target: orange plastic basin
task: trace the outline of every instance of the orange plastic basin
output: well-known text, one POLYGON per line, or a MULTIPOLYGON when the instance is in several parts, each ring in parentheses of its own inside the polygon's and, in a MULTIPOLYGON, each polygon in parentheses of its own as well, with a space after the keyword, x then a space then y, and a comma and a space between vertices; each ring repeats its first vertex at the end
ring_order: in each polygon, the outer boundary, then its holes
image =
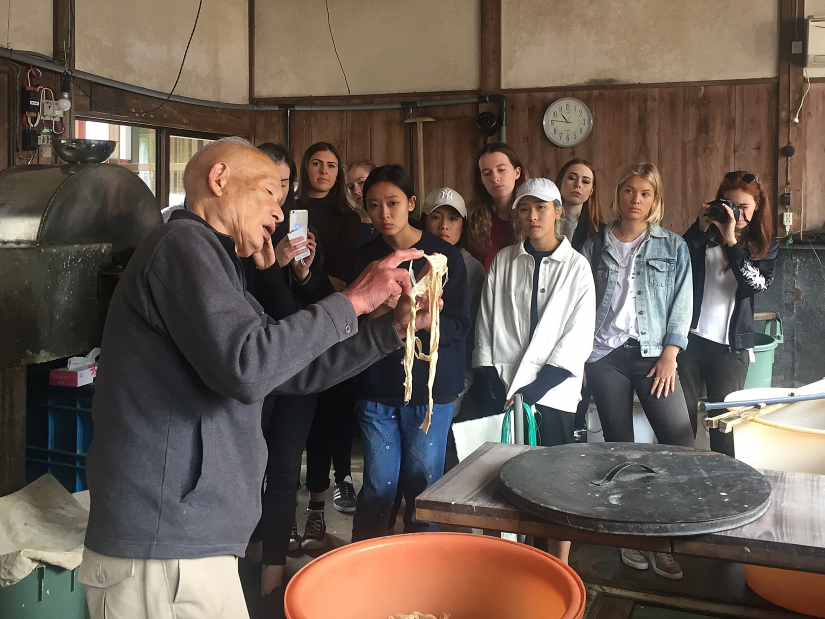
POLYGON ((291 580, 285 591, 285 609, 287 619, 387 619, 392 615, 417 611, 438 616, 447 613, 454 619, 523 619, 527 617, 541 617, 545 619, 581 619, 585 610, 585 592, 583 583, 574 571, 554 557, 529 546, 488 536, 453 533, 420 533, 385 537, 352 544, 327 553, 301 569, 291 580))

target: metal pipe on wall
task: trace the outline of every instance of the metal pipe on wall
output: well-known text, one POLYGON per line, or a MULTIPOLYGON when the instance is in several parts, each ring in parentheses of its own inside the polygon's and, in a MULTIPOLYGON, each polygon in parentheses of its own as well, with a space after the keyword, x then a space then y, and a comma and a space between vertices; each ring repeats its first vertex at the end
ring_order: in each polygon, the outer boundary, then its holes
MULTIPOLYGON (((443 99, 381 104, 328 105, 258 104, 242 104, 210 101, 177 95, 168 96, 170 101, 211 108, 253 111, 285 111, 287 118, 285 122, 285 141, 290 137, 289 117, 292 111, 360 111, 421 108, 480 103, 498 103, 501 123, 499 138, 503 143, 506 139, 506 95, 482 95, 453 99, 443 99)), ((30 53, 0 47, 0 58, 5 58, 10 60, 78 78, 91 82, 146 96, 163 99, 167 99, 168 93, 138 86, 79 70, 69 70, 49 59, 30 53)))
POLYGON ((284 119, 284 145, 288 151, 291 150, 291 120, 292 108, 288 106, 285 110, 284 119))

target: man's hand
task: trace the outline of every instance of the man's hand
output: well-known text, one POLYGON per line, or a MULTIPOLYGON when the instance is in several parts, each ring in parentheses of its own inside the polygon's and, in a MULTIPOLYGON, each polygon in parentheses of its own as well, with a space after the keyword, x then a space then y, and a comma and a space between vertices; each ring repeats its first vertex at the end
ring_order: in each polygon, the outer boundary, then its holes
POLYGON ((260 270, 265 270, 277 263, 275 251, 270 238, 264 244, 261 250, 252 254, 252 257, 256 266, 260 270))
MULTIPOLYGON (((399 299, 393 311, 393 317, 397 333, 403 341, 406 337, 407 330, 410 320, 410 314, 411 300, 409 294, 403 294, 399 299)), ((421 298, 415 320, 415 331, 422 330, 430 331, 432 324, 432 318, 429 308, 429 297, 426 293, 421 298)), ((443 309, 442 290, 439 294, 439 301, 438 299, 439 310, 443 309)))
MULTIPOLYGON (((371 312, 393 295, 402 295, 402 299, 408 294, 411 288, 411 281, 407 270, 398 268, 399 264, 425 256, 423 251, 411 249, 396 251, 381 260, 371 263, 351 285, 341 292, 352 302, 356 315, 361 315, 371 312)), ((404 303, 400 300, 395 311, 404 303)), ((409 305, 406 305, 408 317, 409 315, 409 305)))

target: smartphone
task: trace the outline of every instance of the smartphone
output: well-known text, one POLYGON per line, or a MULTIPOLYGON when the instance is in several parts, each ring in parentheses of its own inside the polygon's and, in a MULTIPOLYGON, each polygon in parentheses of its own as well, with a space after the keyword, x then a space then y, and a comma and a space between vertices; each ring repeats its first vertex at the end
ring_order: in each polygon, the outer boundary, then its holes
MULTIPOLYGON (((308 238, 308 211, 303 209, 299 209, 290 211, 289 218, 289 234, 291 239, 296 238, 295 232, 299 232, 301 237, 305 239, 308 238)), ((298 261, 310 256, 309 250, 307 250, 299 255, 295 256, 294 260, 298 261)))

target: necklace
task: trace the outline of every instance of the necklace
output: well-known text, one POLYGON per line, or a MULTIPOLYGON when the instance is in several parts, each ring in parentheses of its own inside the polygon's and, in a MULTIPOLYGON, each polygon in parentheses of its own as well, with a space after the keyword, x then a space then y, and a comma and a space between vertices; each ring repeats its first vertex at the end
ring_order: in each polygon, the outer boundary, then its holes
POLYGON ((646 231, 631 241, 621 241, 617 236, 617 240, 624 245, 630 244, 629 252, 626 255, 626 263, 623 263, 618 260, 618 255, 615 260, 618 262, 621 269, 625 269, 632 264, 636 253, 642 243, 647 236, 646 231))
POLYGON ((616 238, 622 242, 631 242, 636 239, 641 237, 646 236, 647 227, 643 232, 636 236, 632 238, 627 234, 620 230, 618 226, 614 226, 612 232, 616 238))

